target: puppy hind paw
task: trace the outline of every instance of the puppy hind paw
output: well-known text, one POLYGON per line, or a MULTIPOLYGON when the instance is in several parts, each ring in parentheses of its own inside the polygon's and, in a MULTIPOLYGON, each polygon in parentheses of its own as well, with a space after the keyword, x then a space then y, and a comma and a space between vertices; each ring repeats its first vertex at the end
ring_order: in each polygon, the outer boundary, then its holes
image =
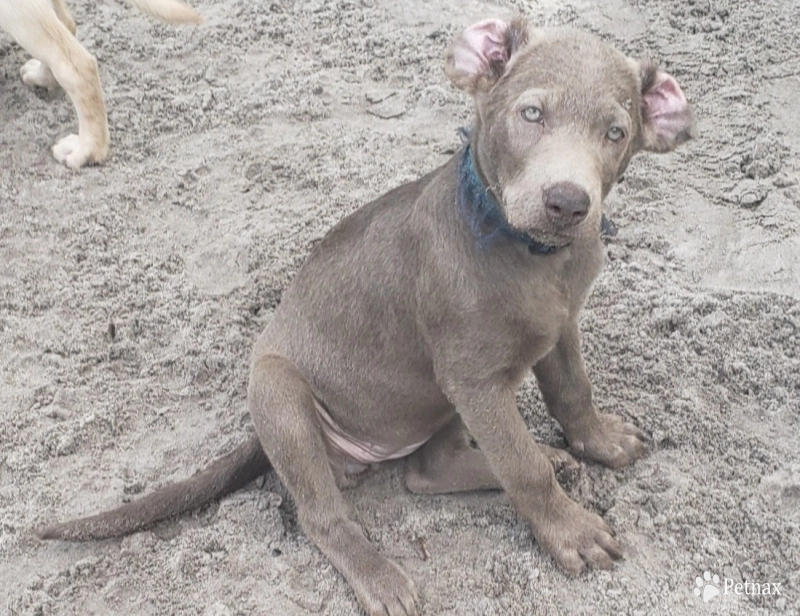
POLYGON ((543 451, 552 465, 557 478, 562 485, 570 485, 576 481, 580 474, 581 468, 580 463, 569 453, 562 449, 541 445, 543 451))
POLYGON ((52 90, 59 87, 58 83, 50 69, 40 61, 35 59, 31 59, 20 68, 20 72, 23 83, 30 87, 40 87, 48 90, 52 90))

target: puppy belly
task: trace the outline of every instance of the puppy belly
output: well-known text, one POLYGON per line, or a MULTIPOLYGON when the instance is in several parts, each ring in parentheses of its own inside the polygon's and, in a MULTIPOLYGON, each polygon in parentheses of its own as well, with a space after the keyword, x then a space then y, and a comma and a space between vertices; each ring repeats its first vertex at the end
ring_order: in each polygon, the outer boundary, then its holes
POLYGON ((368 465, 401 458, 409 455, 421 447, 429 439, 399 448, 391 448, 381 445, 367 442, 348 435, 333 419, 327 411, 316 399, 315 404, 322 429, 326 439, 333 449, 345 456, 347 460, 356 463, 348 466, 348 474, 358 472, 368 465))

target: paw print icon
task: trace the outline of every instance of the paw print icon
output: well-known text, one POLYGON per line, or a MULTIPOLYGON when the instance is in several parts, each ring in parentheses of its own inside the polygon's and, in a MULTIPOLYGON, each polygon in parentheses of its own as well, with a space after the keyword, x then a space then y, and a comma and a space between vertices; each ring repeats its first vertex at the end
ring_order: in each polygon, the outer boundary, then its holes
POLYGON ((702 597, 703 603, 708 603, 716 597, 720 595, 720 580, 719 576, 708 571, 704 571, 702 578, 698 576, 695 580, 694 594, 698 597, 702 597))

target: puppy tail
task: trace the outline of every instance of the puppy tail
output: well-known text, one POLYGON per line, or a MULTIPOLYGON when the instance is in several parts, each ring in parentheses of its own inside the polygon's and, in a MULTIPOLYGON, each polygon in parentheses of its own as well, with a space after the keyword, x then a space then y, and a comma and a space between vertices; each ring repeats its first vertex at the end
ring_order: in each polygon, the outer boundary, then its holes
POLYGON ((204 20, 203 16, 193 8, 177 0, 128 0, 130 3, 143 12, 155 18, 168 23, 177 24, 201 24, 204 20))
POLYGON ((209 467, 187 479, 167 486, 150 494, 116 509, 95 515, 52 525, 34 531, 39 538, 78 541, 116 537, 140 530, 156 522, 189 510, 241 488, 261 475, 271 466, 256 435, 252 435, 248 440, 232 452, 212 463, 209 467))

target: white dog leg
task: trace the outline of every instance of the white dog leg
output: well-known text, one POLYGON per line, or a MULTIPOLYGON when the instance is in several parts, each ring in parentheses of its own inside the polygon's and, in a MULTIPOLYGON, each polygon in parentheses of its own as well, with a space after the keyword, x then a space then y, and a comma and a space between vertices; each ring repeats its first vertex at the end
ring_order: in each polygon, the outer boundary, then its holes
POLYGON ((77 40, 73 33, 74 23, 58 0, 54 4, 49 0, 30 0, 20 3, 0 2, 0 20, 5 28, 40 64, 27 63, 23 69, 23 80, 30 85, 42 85, 51 83, 51 76, 66 92, 76 109, 79 122, 78 135, 69 135, 53 146, 53 153, 57 160, 72 168, 79 168, 88 163, 99 163, 107 157, 109 137, 106 112, 99 77, 96 60, 77 40), (69 19, 67 23, 63 20, 64 16, 69 19))

